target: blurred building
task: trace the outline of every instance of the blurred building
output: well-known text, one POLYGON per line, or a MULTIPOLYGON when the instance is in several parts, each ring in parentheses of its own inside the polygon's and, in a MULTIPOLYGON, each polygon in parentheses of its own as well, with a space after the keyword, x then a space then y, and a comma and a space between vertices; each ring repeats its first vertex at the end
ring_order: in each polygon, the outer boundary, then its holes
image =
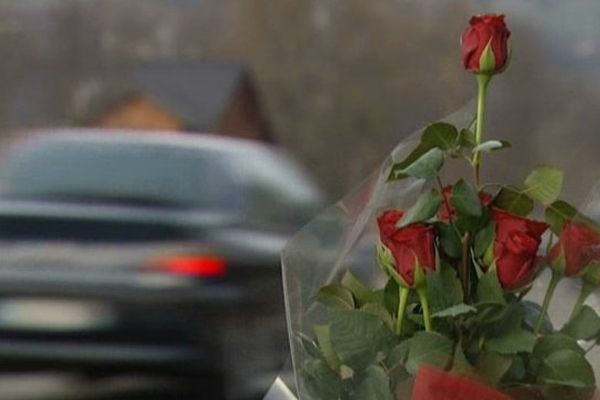
POLYGON ((240 63, 195 62, 190 64, 158 63, 144 64, 106 78, 96 84, 83 101, 85 105, 80 113, 79 119, 82 125, 91 127, 154 130, 169 130, 218 133, 264 141, 273 141, 271 131, 260 105, 258 95, 251 77, 240 63))

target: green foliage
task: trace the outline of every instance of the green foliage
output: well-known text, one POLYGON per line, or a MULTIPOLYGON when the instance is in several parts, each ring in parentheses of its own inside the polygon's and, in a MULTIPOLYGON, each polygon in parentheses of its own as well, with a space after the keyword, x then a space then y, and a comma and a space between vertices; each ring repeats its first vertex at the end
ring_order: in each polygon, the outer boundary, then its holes
POLYGON ((308 392, 314 399, 321 400, 338 400, 343 388, 343 384, 341 378, 337 373, 330 369, 324 360, 314 359, 307 362, 302 369, 304 386, 308 392))
POLYGON ((461 284, 453 268, 446 263, 442 262, 436 272, 427 274, 427 293, 432 313, 440 312, 448 309, 452 307, 463 303, 464 297, 461 284))
POLYGON ((316 325, 314 328, 318 344, 324 360, 325 360, 330 368, 335 371, 339 370, 341 364, 339 359, 337 355, 333 349, 330 338, 330 329, 329 325, 316 325))
POLYGON ((509 331, 501 336, 489 339, 485 344, 485 348, 490 351, 500 354, 507 355, 515 354, 523 352, 527 353, 531 353, 536 343, 536 336, 528 330, 517 328, 509 331))
POLYGON ((372 291, 368 288, 349 270, 347 270, 341 280, 341 285, 351 292, 353 296, 355 304, 359 307, 371 301, 375 300, 376 293, 372 291))
POLYGON ((565 224, 570 221, 577 216, 578 210, 567 202, 561 200, 557 200, 548 206, 545 211, 545 219, 547 223, 551 226, 552 231, 558 235, 560 235, 565 224))
POLYGON ((462 303, 450 307, 432 314, 432 318, 440 318, 455 317, 461 315, 472 313, 476 312, 478 310, 474 307, 462 303))
POLYGON ((390 380, 385 370, 379 366, 371 365, 365 371, 365 376, 358 386, 352 398, 358 400, 395 400, 390 387, 390 380))
POLYGON ((561 332, 577 340, 590 340, 596 337, 600 334, 600 318, 594 310, 590 306, 585 305, 578 314, 561 329, 561 332))
POLYGON ((497 276, 496 268, 491 268, 480 278, 477 288, 477 301, 480 303, 490 303, 494 304, 505 305, 506 301, 504 297, 504 293, 497 276))
POLYGON ((479 231, 489 223, 490 219, 490 212, 488 208, 482 208, 482 213, 480 217, 475 217, 459 213, 458 217, 454 225, 463 233, 469 232, 473 234, 479 231))
POLYGON ((387 367, 392 368, 400 364, 405 365, 408 358, 409 351, 411 344, 411 338, 403 341, 392 349, 387 359, 387 367))
POLYGON ((421 157, 428 151, 432 149, 429 147, 422 144, 418 146, 402 161, 394 164, 391 169, 388 177, 388 181, 397 180, 402 179, 408 176, 402 172, 405 168, 409 166, 421 157))
POLYGON ((441 247, 445 254, 450 257, 456 259, 461 258, 462 254, 462 242, 455 228, 450 225, 439 223, 436 226, 438 234, 441 247))
POLYGON ((388 280, 384 289, 384 305, 390 314, 395 314, 398 308, 399 300, 399 286, 397 282, 393 279, 388 279, 388 280))
POLYGON ((479 356, 475 364, 477 370, 486 380, 490 385, 494 385, 498 383, 507 372, 511 366, 513 361, 513 356, 503 355, 489 351, 484 351, 479 356))
POLYGON ((544 359, 538 373, 537 377, 541 382, 580 388, 590 387, 595 385, 594 371, 585 357, 578 352, 566 349, 557 351, 552 353, 544 359))
POLYGON ((467 129, 463 129, 460 131, 459 144, 460 146, 465 147, 474 147, 476 144, 476 140, 475 135, 471 130, 467 129))
POLYGON ((330 339, 334 349, 341 362, 356 370, 360 370, 376 361, 379 352, 387 353, 392 347, 396 341, 395 337, 386 325, 377 316, 357 310, 348 310, 330 309, 330 339))
POLYGON ((531 197, 527 194, 512 186, 508 186, 501 189, 501 190, 493 200, 493 205, 515 215, 526 217, 534 210, 534 203, 531 197))
POLYGON ((437 147, 441 150, 447 151, 456 149, 456 148, 459 143, 459 133, 456 127, 450 124, 443 122, 437 122, 429 125, 425 130, 422 136, 421 141, 422 145, 431 148, 437 147))
POLYGON ((351 291, 340 285, 333 284, 320 288, 316 295, 314 299, 328 307, 336 308, 349 309, 353 309, 355 305, 353 296, 351 291))
POLYGON ((321 352, 314 340, 304 334, 300 332, 295 332, 294 338, 299 344, 306 353, 309 356, 313 358, 318 358, 321 356, 321 352))
POLYGON ((396 173, 394 179, 398 179, 403 176, 408 176, 421 179, 430 180, 436 176, 444 163, 444 152, 438 148, 432 148, 425 153, 411 164, 396 173))
POLYGON ((542 361, 552 353, 563 350, 570 350, 578 353, 584 356, 584 350, 580 347, 575 339, 564 334, 556 333, 557 334, 544 335, 539 338, 534 348, 532 357, 542 361))
POLYGON ((407 370, 414 375, 420 366, 424 364, 435 366, 441 369, 445 369, 451 361, 453 353, 453 344, 451 340, 444 336, 434 332, 419 331, 412 338, 407 358, 406 365, 407 370))
POLYGON ((394 325, 393 320, 390 314, 381 302, 370 302, 361 307, 360 311, 374 315, 378 317, 382 321, 383 321, 390 330, 393 330, 394 325))
POLYGON ((557 200, 560 195, 562 188, 564 175, 562 171, 548 166, 544 166, 534 169, 526 179, 525 184, 527 194, 532 198, 547 206, 557 200))
POLYGON ((388 176, 388 181, 396 180, 405 178, 409 176, 425 179, 430 179, 436 176, 444 161, 444 151, 453 154, 465 143, 472 137, 472 132, 470 136, 466 133, 459 133, 457 129, 452 125, 444 122, 438 122, 430 125, 426 128, 421 138, 420 144, 403 160, 393 165, 388 176))
POLYGON ((482 207, 481 202, 477 193, 470 184, 466 183, 462 178, 454 186, 451 201, 456 210, 459 214, 471 217, 482 217, 482 207))
POLYGON ((413 206, 409 209, 401 220, 399 226, 403 227, 416 222, 425 221, 435 216, 441 204, 442 197, 438 191, 434 189, 431 189, 421 195, 413 206))
POLYGON ((473 249, 473 255, 476 257, 482 257, 486 251, 492 244, 495 238, 496 227, 494 223, 488 223, 475 237, 473 249))

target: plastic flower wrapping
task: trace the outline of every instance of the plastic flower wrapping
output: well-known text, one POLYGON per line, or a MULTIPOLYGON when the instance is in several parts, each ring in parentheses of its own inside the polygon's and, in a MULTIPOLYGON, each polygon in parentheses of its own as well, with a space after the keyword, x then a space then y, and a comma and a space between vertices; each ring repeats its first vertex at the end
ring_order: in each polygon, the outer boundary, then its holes
POLYGON ((288 243, 282 256, 288 325, 297 391, 301 400, 567 399, 593 399, 596 394, 596 378, 600 373, 600 358, 596 347, 600 338, 600 306, 594 292, 600 284, 600 226, 580 209, 563 200, 563 172, 549 165, 534 166, 524 180, 501 183, 486 182, 481 167, 487 157, 501 157, 510 150, 510 143, 485 134, 486 97, 492 80, 508 66, 510 33, 502 15, 474 16, 462 38, 463 67, 473 74, 478 84, 478 99, 452 115, 425 127, 398 145, 377 171, 354 191, 315 218, 288 243))

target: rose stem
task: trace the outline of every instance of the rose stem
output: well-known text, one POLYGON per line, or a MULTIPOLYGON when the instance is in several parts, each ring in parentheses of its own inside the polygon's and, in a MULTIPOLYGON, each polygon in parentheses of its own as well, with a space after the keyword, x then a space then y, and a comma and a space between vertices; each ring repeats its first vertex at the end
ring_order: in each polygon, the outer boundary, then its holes
POLYGON ((461 277, 464 296, 466 303, 470 304, 470 269, 470 265, 469 254, 471 238, 469 233, 466 233, 463 238, 462 245, 461 277))
POLYGON ((573 320, 580 312, 583 306, 585 301, 591 294, 595 289, 595 285, 588 282, 584 281, 580 294, 576 302, 569 318, 569 321, 573 320))
POLYGON ((534 333, 538 334, 543 324, 543 322, 547 314, 548 309, 551 299, 556 288, 558 283, 562 277, 561 274, 553 271, 551 279, 546 291, 543 302, 541 311, 534 329, 534 333))
POLYGON ((402 331, 402 325, 404 318, 404 316, 407 305, 410 292, 410 289, 400 286, 399 287, 399 300, 397 316, 396 325, 396 332, 399 336, 402 331))
POLYGON ((431 319, 429 305, 427 297, 427 293, 426 289, 422 288, 423 289, 417 289, 417 292, 419 296, 421 304, 423 315, 425 325, 425 329, 428 333, 432 331, 431 323, 431 319))
MULTIPOLYGON (((491 79, 491 75, 483 74, 479 74, 476 76, 478 87, 477 119, 476 128, 476 133, 475 137, 477 145, 481 144, 483 137, 483 133, 485 121, 486 99, 488 85, 491 79)), ((481 152, 479 151, 474 154, 473 162, 475 177, 475 182, 478 190, 481 190, 480 176, 481 152)))

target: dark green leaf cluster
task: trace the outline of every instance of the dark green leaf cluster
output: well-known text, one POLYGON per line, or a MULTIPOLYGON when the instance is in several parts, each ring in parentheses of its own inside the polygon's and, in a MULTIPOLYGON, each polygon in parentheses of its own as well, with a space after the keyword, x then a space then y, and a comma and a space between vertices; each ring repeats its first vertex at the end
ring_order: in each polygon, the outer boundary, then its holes
POLYGON ((467 128, 459 130, 453 125, 443 122, 437 122, 426 127, 422 134, 420 144, 403 160, 393 165, 388 176, 388 180, 396 180, 410 177, 429 180, 435 178, 447 157, 456 158, 468 158, 472 154, 479 152, 489 152, 510 147, 510 142, 503 140, 493 140, 477 145, 473 132, 467 128))
POLYGON ((555 330, 549 320, 545 320, 541 335, 533 334, 534 326, 540 314, 540 305, 527 301, 520 301, 516 295, 504 293, 493 271, 486 272, 479 281, 476 292, 476 301, 470 305, 464 304, 464 293, 455 271, 448 265, 443 264, 439 270, 427 276, 427 289, 431 304, 435 329, 431 332, 425 332, 417 298, 411 298, 409 323, 399 335, 393 329, 398 306, 398 285, 391 278, 383 289, 370 290, 348 271, 340 284, 322 287, 315 299, 328 308, 327 324, 315 326, 314 341, 306 336, 297 337, 307 356, 302 369, 304 387, 314 399, 332 400, 343 399, 397 399, 393 396, 424 363, 459 373, 478 374, 490 385, 501 387, 535 387, 542 391, 559 386, 574 399, 595 385, 594 371, 585 357, 585 350, 580 343, 600 340, 600 317, 590 307, 584 306, 579 314, 560 330, 555 330))
MULTIPOLYGON (((428 126, 423 133, 420 144, 402 161, 392 166, 387 179, 396 180, 411 177, 435 182, 437 187, 426 190, 392 227, 407 233, 412 227, 434 232, 432 250, 435 254, 435 267, 423 268, 416 254, 411 279, 404 279, 391 250, 385 247, 383 237, 378 243, 378 262, 388 277, 386 286, 372 290, 349 272, 337 283, 321 288, 314 299, 327 309, 328 319, 307 336, 297 337, 307 356, 302 369, 304 387, 315 400, 374 399, 393 400, 410 376, 414 376, 420 366, 426 364, 459 374, 476 375, 493 387, 536 391, 535 395, 551 398, 558 394, 574 399, 583 398, 595 385, 594 371, 585 356, 587 347, 600 342, 600 318, 592 308, 585 306, 575 310, 568 323, 557 329, 547 315, 547 300, 542 306, 524 299, 531 286, 530 279, 512 287, 500 273, 504 271, 500 251, 507 243, 501 242, 502 218, 509 214, 512 223, 551 229, 545 256, 539 266, 537 250, 542 240, 539 233, 534 237, 515 236, 516 240, 535 241, 535 249, 529 250, 531 276, 546 266, 553 267, 553 277, 564 274, 564 265, 559 269, 554 264, 565 263, 565 255, 550 257, 554 236, 560 236, 571 221, 582 223, 600 236, 600 227, 568 203, 560 199, 564 174, 556 168, 541 166, 534 169, 520 185, 482 185, 479 181, 479 165, 482 153, 508 148, 510 144, 499 139, 479 143, 469 129, 460 130, 448 123, 438 122, 428 126), (475 170, 475 185, 462 178, 449 186, 444 186, 438 173, 449 158, 466 159, 475 170), (537 208, 544 213, 546 224, 527 219, 537 208)), ((600 284, 600 258, 593 278, 600 284)))

